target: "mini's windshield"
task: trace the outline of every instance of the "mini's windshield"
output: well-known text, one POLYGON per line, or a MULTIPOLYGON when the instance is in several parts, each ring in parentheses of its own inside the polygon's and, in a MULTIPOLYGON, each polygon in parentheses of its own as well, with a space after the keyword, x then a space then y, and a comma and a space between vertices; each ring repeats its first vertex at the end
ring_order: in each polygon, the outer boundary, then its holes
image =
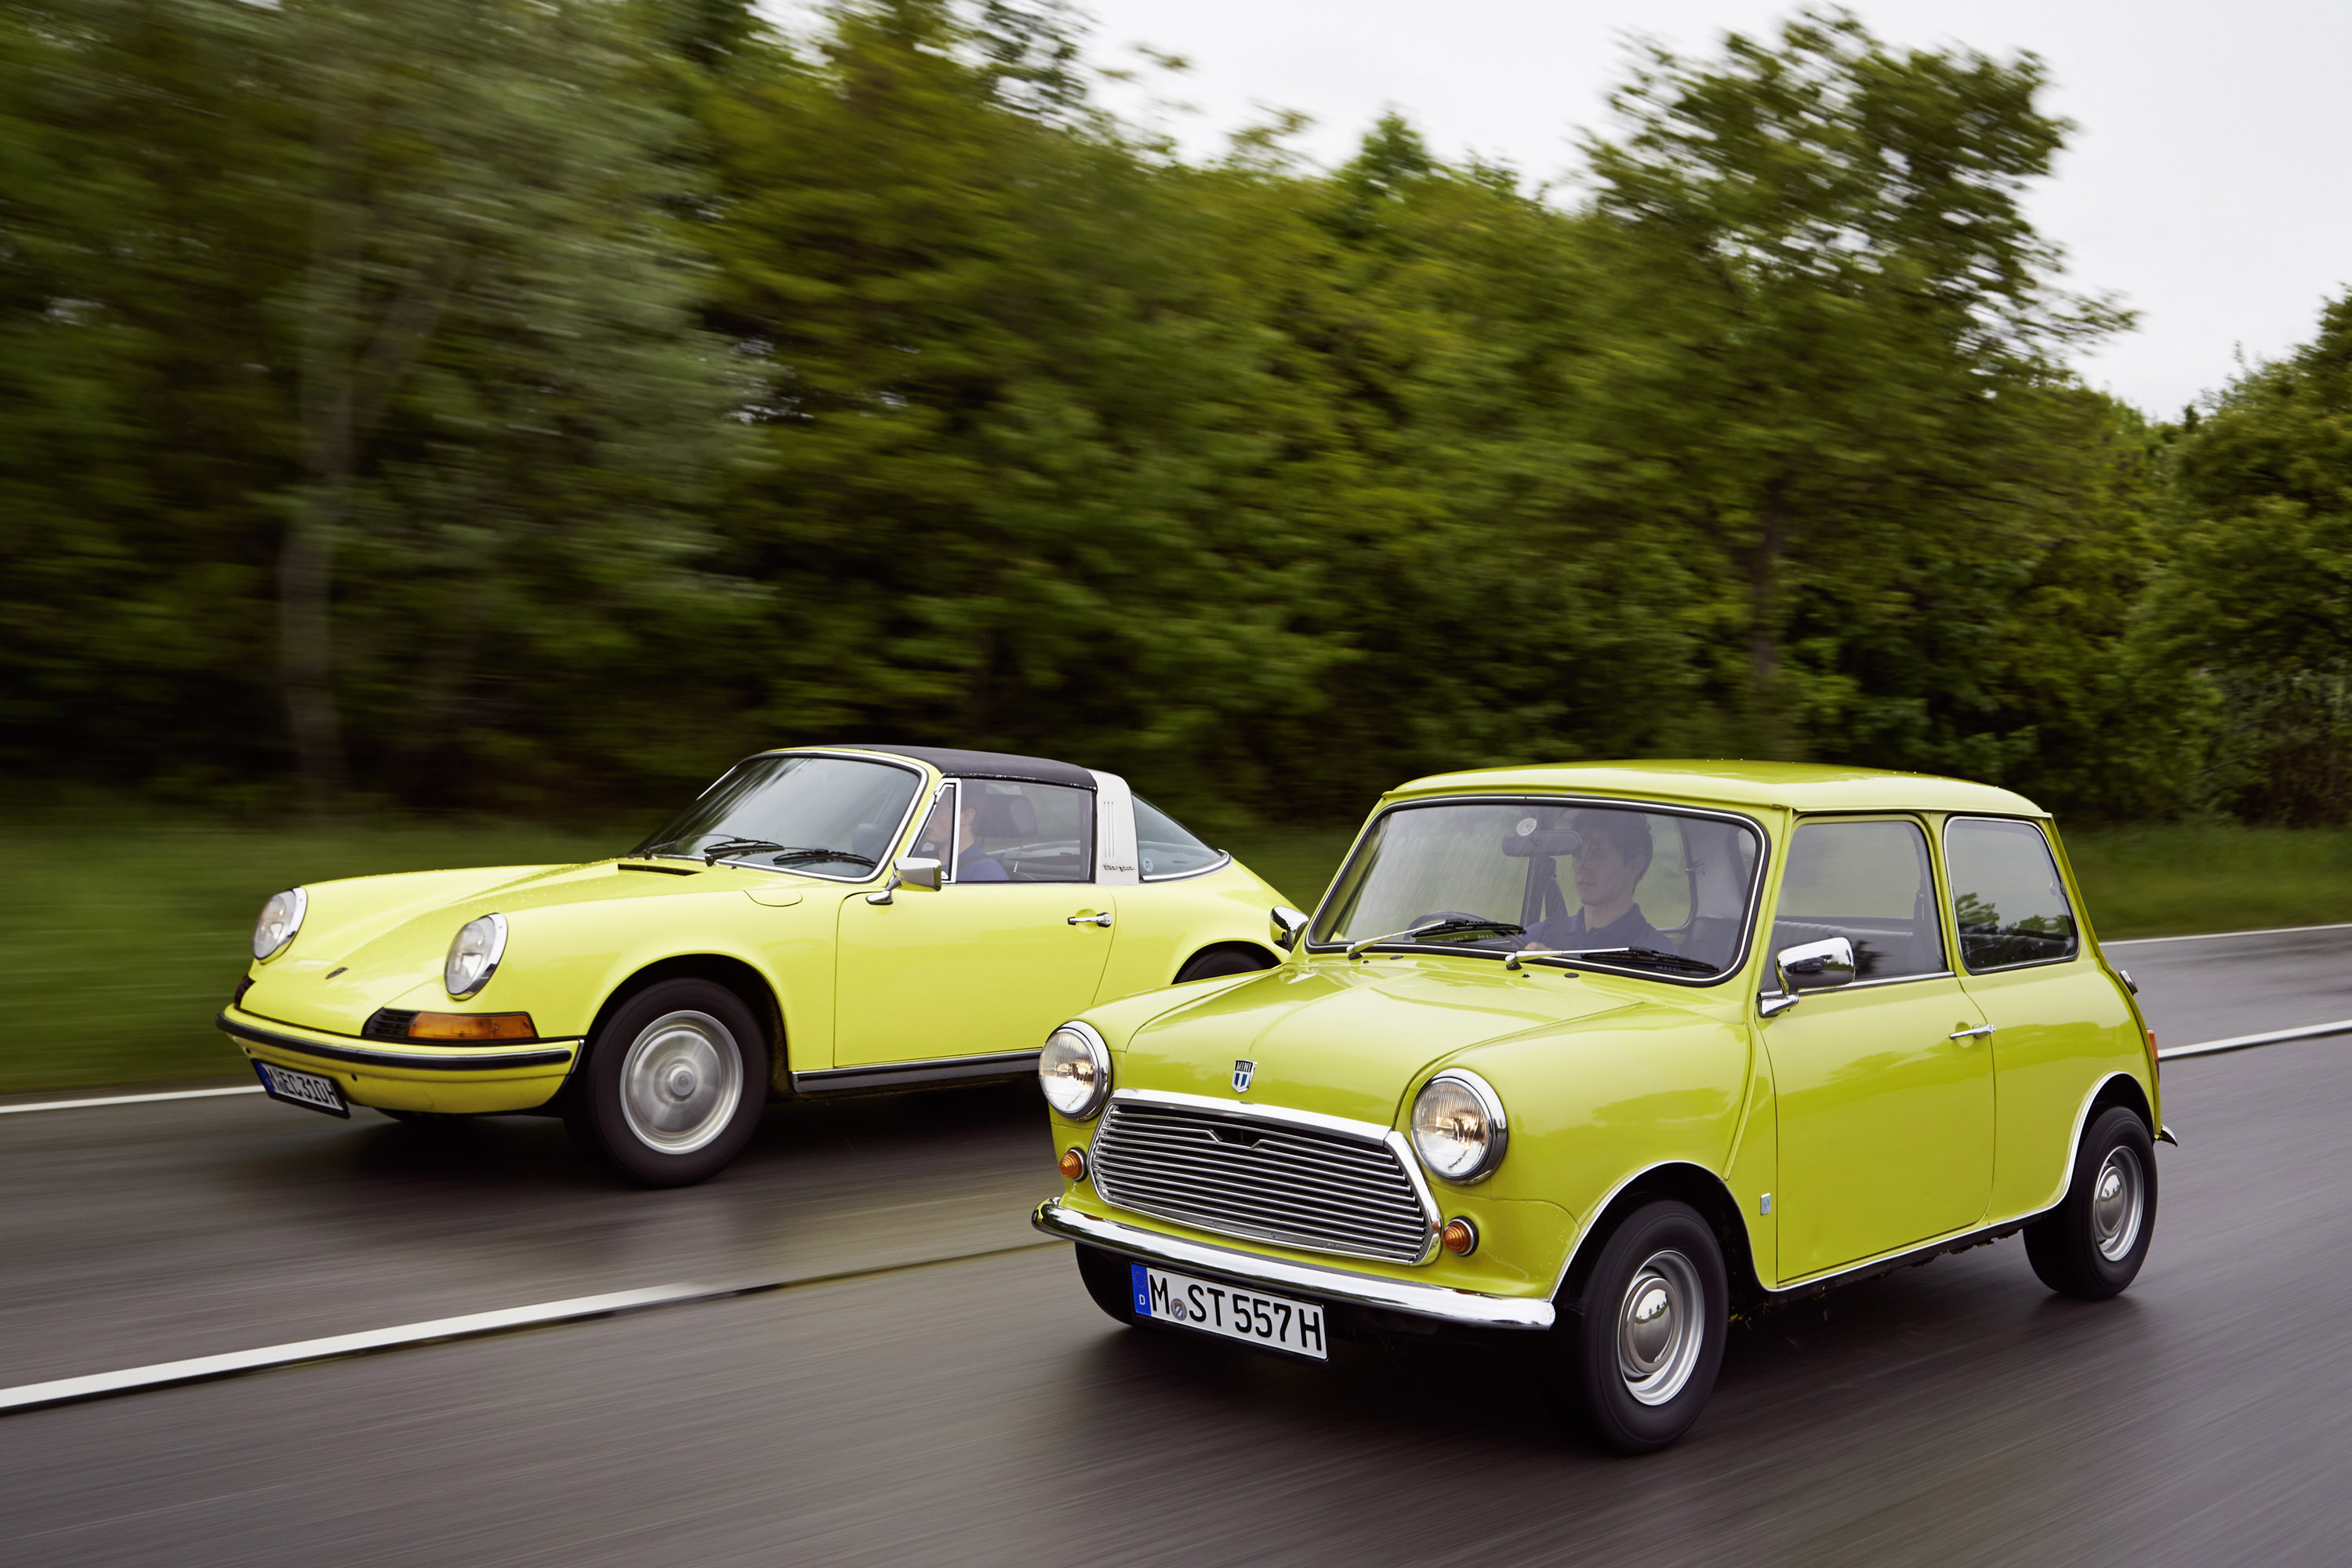
POLYGON ((637 847, 635 854, 743 860, 843 879, 865 879, 880 865, 921 781, 918 773, 901 766, 840 757, 770 755, 752 758, 738 765, 680 815, 637 847))
POLYGON ((1694 980, 1718 976, 1738 962, 1743 949, 1761 840, 1747 823, 1617 805, 1481 801, 1429 804, 1395 808, 1377 820, 1318 915, 1309 940, 1315 946, 1377 945, 1564 955, 1560 961, 1694 980))

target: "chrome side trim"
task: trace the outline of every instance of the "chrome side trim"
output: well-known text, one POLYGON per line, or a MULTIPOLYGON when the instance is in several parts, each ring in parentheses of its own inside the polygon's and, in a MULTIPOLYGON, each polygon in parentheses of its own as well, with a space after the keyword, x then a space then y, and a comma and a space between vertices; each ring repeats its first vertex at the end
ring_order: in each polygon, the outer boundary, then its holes
POLYGON ((464 1056, 392 1051, 332 1045, 250 1026, 230 1018, 225 1011, 215 1018, 216 1027, 235 1040, 352 1064, 457 1072, 495 1070, 524 1067, 571 1063, 576 1053, 577 1040, 541 1040, 531 1049, 500 1051, 462 1047, 464 1056))
POLYGON ((1039 1050, 1018 1052, 794 1072, 787 1074, 793 1093, 813 1095, 861 1089, 894 1088, 985 1079, 1012 1078, 1036 1071, 1039 1050))
POLYGON ((1430 1285, 1392 1280, 1346 1270, 1305 1265, 1181 1239, 1076 1211, 1051 1198, 1039 1205, 1031 1223, 1040 1232, 1140 1258, 1196 1269, 1233 1280, 1469 1326, 1503 1329, 1540 1330, 1551 1328, 1556 1315, 1549 1300, 1529 1298, 1505 1298, 1430 1285))

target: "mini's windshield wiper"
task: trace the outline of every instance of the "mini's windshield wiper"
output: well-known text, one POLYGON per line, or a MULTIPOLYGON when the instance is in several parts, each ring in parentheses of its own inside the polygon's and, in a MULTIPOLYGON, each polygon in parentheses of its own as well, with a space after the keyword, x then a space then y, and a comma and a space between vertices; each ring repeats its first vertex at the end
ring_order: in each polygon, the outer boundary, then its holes
POLYGON ((1374 946, 1394 942, 1421 941, 1432 936, 1477 931, 1504 935, 1521 934, 1525 928, 1516 923, 1466 917, 1451 917, 1427 922, 1403 931, 1372 938, 1349 945, 1345 955, 1351 960, 1359 958, 1363 952, 1374 946))
POLYGON ((1520 950, 1517 956, 1521 958, 1548 957, 1605 961, 1626 961, 1655 967, 1711 975, 1718 972, 1718 966, 1678 953, 1643 947, 1619 947, 1614 948, 1575 950, 1520 950))
POLYGON ((780 865, 786 862, 815 858, 842 860, 871 868, 878 863, 874 859, 853 852, 833 849, 807 847, 785 848, 770 858, 780 865))

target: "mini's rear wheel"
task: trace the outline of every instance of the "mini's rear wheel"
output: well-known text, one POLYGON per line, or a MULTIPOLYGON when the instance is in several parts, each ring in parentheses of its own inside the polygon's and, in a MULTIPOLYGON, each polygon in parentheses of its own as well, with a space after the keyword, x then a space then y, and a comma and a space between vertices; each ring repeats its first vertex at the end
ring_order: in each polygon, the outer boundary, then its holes
POLYGON ((750 1139, 765 1100, 769 1052, 760 1025, 738 996, 710 981, 681 979, 656 983, 618 1006, 588 1046, 589 1055, 568 1092, 564 1113, 567 1129, 584 1152, 627 1180, 647 1186, 684 1185, 706 1180, 731 1161, 750 1139))
POLYGON ((2058 1208, 2025 1228, 2028 1258, 2037 1276, 2054 1292, 2084 1300, 2107 1300, 2128 1287, 2143 1265, 2151 1241, 2158 1194, 2153 1144, 2145 1122, 2127 1108, 2117 1106, 2104 1111, 2086 1131, 2078 1152, 2066 1196, 2058 1208))
POLYGON ((1675 1440, 1694 1424, 1709 1396, 1720 1365, 1727 1327, 1727 1279, 1717 1240, 1702 1215, 1680 1202, 1658 1200, 1634 1212, 1609 1237, 1576 1304, 1566 1303, 1544 1346, 1542 1387, 1556 1411, 1584 1427, 1601 1445, 1623 1453, 1651 1452, 1675 1440))
POLYGON ((1124 1326, 1134 1323, 1133 1307, 1132 1265, 1126 1259, 1083 1243, 1076 1247, 1078 1272, 1089 1296, 1104 1312, 1124 1326))

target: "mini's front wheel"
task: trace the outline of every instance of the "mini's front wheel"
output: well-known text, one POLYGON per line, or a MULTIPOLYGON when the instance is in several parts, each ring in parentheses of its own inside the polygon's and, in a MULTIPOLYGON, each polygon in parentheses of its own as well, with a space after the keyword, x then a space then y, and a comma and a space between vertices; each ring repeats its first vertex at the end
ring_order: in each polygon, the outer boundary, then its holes
POLYGON ((766 1097, 768 1053, 762 1032, 751 1012, 734 994, 709 981, 684 979, 657 983, 621 1005, 588 1045, 588 1057, 568 1091, 563 1120, 583 1152, 632 1182, 649 1186, 674 1186, 701 1182, 731 1162, 751 1135, 766 1097))
POLYGON ((2086 1131, 2078 1151, 2067 1194, 2060 1206, 2025 1228, 2028 1258, 2037 1276, 2053 1291, 2084 1300, 2104 1300, 2118 1294, 2133 1281, 2144 1262, 2152 1238, 2157 1194, 2153 1143, 2145 1122, 2131 1110, 2118 1106, 2105 1110, 2086 1131))
POLYGON ((1717 1237, 1701 1215, 1677 1201, 1647 1204, 1622 1222, 1605 1242, 1578 1302, 1564 1308, 1545 1348, 1543 1386, 1557 1409, 1582 1424, 1600 1443, 1622 1453, 1644 1453, 1664 1447, 1686 1432, 1705 1406, 1720 1366, 1727 1326, 1727 1278, 1717 1237))

